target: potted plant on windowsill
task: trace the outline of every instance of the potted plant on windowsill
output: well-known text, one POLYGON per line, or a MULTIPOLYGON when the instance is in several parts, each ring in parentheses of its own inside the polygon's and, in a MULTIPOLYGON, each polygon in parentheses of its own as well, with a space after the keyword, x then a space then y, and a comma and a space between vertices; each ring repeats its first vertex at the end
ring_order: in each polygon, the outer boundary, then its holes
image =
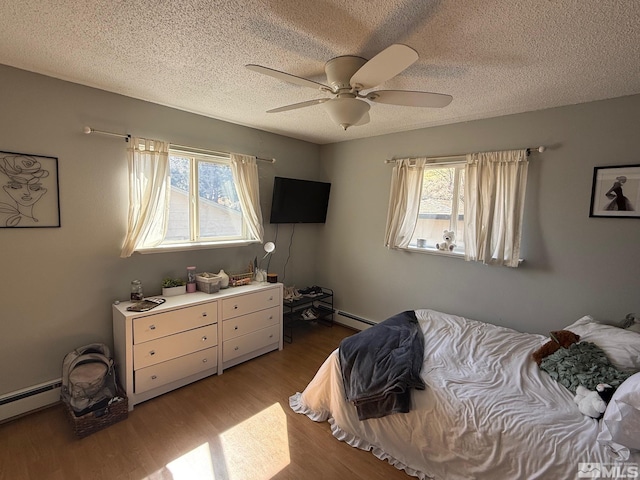
POLYGON ((162 296, 166 297, 180 295, 186 293, 186 283, 183 279, 167 277, 163 279, 162 286, 162 296))

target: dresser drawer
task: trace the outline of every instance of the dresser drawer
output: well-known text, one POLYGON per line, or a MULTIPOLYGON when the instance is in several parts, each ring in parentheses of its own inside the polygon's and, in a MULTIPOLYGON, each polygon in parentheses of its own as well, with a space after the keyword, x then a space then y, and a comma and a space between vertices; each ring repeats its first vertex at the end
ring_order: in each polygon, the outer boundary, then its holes
POLYGON ((279 323, 279 307, 274 307, 223 321, 223 341, 238 337, 279 323))
POLYGON ((217 322, 217 302, 212 302, 204 304, 193 306, 133 319, 133 343, 136 344, 145 342, 176 333, 207 325, 212 324, 217 322))
POLYGON ((164 337, 147 342, 134 345, 133 350, 134 370, 140 369, 146 367, 217 345, 217 324, 213 324, 184 332, 164 337))
POLYGON ((278 324, 235 338, 223 342, 223 362, 225 362, 250 353, 271 344, 278 344, 280 337, 280 325, 278 324))
POLYGON ((206 370, 217 367, 217 347, 213 347, 208 349, 197 352, 135 371, 134 376, 135 385, 134 390, 136 394, 142 393, 200 372, 206 370))
POLYGON ((222 300, 222 318, 227 319, 280 305, 280 297, 278 289, 268 289, 270 290, 261 291, 245 295, 240 295, 236 297, 222 300))

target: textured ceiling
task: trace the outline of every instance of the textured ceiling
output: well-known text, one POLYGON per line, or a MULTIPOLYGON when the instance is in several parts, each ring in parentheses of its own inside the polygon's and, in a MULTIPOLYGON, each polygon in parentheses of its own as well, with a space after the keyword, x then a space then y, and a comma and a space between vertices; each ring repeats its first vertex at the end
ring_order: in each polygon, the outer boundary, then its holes
POLYGON ((640 93, 640 0, 353 0, 346 3, 332 0, 262 0, 228 1, 195 0, 151 1, 3 0, 0 4, 0 63, 15 67, 216 118, 322 144, 382 134, 640 93), (368 59, 394 42, 409 45, 418 52, 421 58, 406 71, 377 88, 431 91, 453 95, 454 101, 442 110, 374 104, 370 110, 371 123, 344 131, 331 122, 322 105, 274 114, 264 113, 272 108, 327 96, 322 92, 288 83, 247 70, 244 65, 254 63, 324 83, 324 63, 339 55, 358 55, 368 59))

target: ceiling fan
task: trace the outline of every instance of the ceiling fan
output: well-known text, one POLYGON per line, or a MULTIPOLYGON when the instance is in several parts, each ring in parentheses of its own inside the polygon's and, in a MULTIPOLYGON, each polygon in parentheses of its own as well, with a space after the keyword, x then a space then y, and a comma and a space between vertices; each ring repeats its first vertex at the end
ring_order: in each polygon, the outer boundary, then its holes
POLYGON ((448 105, 453 99, 451 95, 418 91, 396 90, 374 90, 367 93, 362 92, 373 88, 401 73, 418 59, 418 53, 410 47, 400 44, 392 44, 369 60, 356 56, 339 56, 328 61, 325 66, 328 85, 262 66, 253 64, 246 65, 247 69, 291 83, 320 90, 335 95, 331 98, 320 98, 271 109, 266 113, 275 113, 322 104, 333 121, 345 130, 352 126, 364 125, 369 122, 369 114, 370 104, 362 99, 373 102, 405 106, 440 108, 448 105))

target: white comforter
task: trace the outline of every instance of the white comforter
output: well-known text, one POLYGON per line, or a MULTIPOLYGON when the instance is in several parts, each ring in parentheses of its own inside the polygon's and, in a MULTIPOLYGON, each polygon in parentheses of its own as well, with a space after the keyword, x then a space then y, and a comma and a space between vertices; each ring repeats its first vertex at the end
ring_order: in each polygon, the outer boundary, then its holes
MULTIPOLYGON (((529 355, 547 340, 545 336, 524 333, 430 310, 417 310, 416 314, 425 336, 425 355, 421 374, 428 387, 423 391, 414 391, 412 395, 413 409, 409 414, 395 414, 383 418, 359 421, 354 407, 345 401, 337 350, 328 357, 306 389, 290 398, 291 408, 317 421, 330 421, 334 436, 352 446, 372 451, 376 456, 421 479, 577 479, 579 463, 614 463, 597 440, 599 422, 582 415, 573 401, 571 393, 540 370, 529 355)), ((627 462, 640 462, 640 455, 634 454, 627 462)))

